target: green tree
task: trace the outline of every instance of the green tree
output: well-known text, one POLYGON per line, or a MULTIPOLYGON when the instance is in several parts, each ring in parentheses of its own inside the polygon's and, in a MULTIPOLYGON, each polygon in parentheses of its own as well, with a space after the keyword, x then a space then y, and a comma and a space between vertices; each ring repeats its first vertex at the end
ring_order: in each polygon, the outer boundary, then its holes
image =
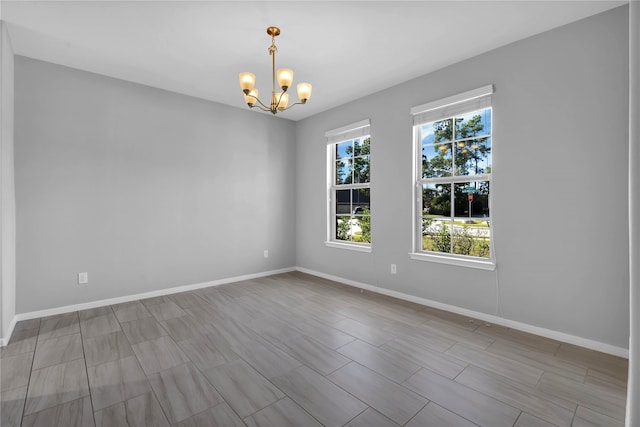
POLYGON ((370 137, 368 137, 363 140, 356 139, 352 145, 346 148, 345 152, 349 157, 347 165, 351 167, 353 172, 345 177, 342 183, 346 184, 357 183, 362 183, 369 182, 370 176, 370 137))

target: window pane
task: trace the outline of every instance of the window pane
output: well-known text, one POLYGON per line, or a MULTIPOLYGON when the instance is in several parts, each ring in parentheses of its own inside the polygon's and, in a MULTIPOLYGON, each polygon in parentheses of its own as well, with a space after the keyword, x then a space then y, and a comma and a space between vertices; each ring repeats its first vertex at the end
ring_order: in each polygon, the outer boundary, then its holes
POLYGON ((461 139, 478 136, 491 135, 491 108, 484 109, 472 112, 456 117, 456 132, 455 139, 461 139))
POLYGON ((451 253, 451 232, 452 224, 450 219, 423 216, 423 225, 422 250, 447 253, 451 253))
POLYGON ((353 189, 352 192, 353 210, 352 214, 367 214, 370 210, 370 189, 353 189))
POLYGON ((348 159, 344 159, 336 161, 336 184, 348 184, 352 183, 353 178, 352 173, 353 175, 352 167, 351 163, 352 161, 348 159))
POLYGON ((336 159, 348 158, 353 156, 353 142, 354 141, 351 140, 336 144, 336 159))
POLYGON ((490 229, 489 206, 489 181, 472 181, 455 185, 455 219, 452 238, 453 244, 453 253, 463 255, 476 256, 488 258, 490 254, 490 229))
POLYGON ((442 142, 451 141, 452 139, 452 119, 447 119, 445 120, 427 123, 421 126, 422 144, 434 144, 442 142))
POLYGON ((434 217, 451 217, 451 184, 423 184, 423 215, 434 217))
POLYGON ((452 161, 452 148, 451 143, 443 143, 445 144, 431 145, 422 145, 422 177, 425 178, 451 176, 453 164, 452 161))
MULTIPOLYGON (((371 243, 371 219, 370 215, 355 215, 352 220, 352 226, 353 240, 357 242, 366 243, 371 243)), ((370 211, 364 210, 365 213, 370 211)))
POLYGON ((343 215, 341 216, 337 216, 336 221, 336 237, 335 235, 336 240, 351 240, 351 234, 350 215, 343 215))
POLYGON ((369 182, 370 178, 370 156, 361 156, 353 159, 354 183, 365 183, 369 182))
POLYGON ((456 175, 473 175, 491 173, 491 138, 479 138, 477 139, 467 140, 456 143, 456 175))
POLYGON ((353 155, 355 156, 368 155, 370 154, 370 137, 365 137, 367 138, 360 138, 355 140, 354 143, 354 151, 353 155))
POLYGON ((455 199, 454 216, 456 220, 460 220, 483 221, 489 217, 489 181, 470 181, 472 182, 459 183, 455 184, 455 199))
POLYGON ((341 214, 351 215, 351 205, 350 190, 336 190, 336 214, 340 215, 341 214))

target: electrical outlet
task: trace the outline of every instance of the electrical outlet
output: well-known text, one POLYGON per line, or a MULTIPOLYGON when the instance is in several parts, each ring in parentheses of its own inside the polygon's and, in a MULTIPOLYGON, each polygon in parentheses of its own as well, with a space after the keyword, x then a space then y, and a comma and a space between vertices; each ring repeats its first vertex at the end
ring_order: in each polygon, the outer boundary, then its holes
POLYGON ((264 258, 268 258, 269 256, 269 252, 268 250, 264 250, 264 258))
POLYGON ((391 264, 391 269, 390 267, 391 274, 396 274, 397 271, 396 264, 391 264))
POLYGON ((78 284, 87 284, 88 282, 88 273, 86 272, 80 272, 82 273, 78 273, 78 284))

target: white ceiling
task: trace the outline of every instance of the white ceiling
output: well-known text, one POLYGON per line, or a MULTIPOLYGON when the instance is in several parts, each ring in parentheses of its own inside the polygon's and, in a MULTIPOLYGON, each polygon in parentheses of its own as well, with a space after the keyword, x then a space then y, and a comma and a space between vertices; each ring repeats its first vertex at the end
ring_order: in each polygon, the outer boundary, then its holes
POLYGON ((271 73, 266 26, 279 26, 283 32, 276 40, 279 49, 276 66, 292 68, 295 72, 294 83, 305 81, 313 84, 312 97, 306 106, 297 106, 277 116, 298 120, 509 43, 627 3, 623 1, 376 1, 306 1, 288 2, 256 1, 19 1, 1 2, 1 16, 6 22, 16 54, 160 88, 246 109, 238 83, 238 72, 251 70, 256 76, 262 99, 271 91, 271 73))

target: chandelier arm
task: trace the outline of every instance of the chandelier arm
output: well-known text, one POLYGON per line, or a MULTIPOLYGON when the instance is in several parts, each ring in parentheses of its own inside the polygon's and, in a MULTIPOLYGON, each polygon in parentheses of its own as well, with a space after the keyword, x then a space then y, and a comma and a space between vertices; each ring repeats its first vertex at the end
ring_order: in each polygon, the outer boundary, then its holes
MULTIPOLYGON (((280 95, 276 104, 274 107, 277 110, 283 96, 286 92, 286 89, 284 89, 280 94, 280 95)), ((280 110, 283 111, 287 109, 285 108, 280 110)))
POLYGON ((306 103, 307 102, 297 102, 295 103, 294 103, 285 108, 280 110, 281 111, 285 111, 291 108, 296 105, 302 105, 306 103))
MULTIPOLYGON (((249 94, 246 95, 249 96, 255 99, 265 110, 263 111, 271 111, 271 109, 265 105, 265 104, 261 102, 259 98, 253 95, 249 94)), ((253 108, 252 106, 251 108, 253 108)))

